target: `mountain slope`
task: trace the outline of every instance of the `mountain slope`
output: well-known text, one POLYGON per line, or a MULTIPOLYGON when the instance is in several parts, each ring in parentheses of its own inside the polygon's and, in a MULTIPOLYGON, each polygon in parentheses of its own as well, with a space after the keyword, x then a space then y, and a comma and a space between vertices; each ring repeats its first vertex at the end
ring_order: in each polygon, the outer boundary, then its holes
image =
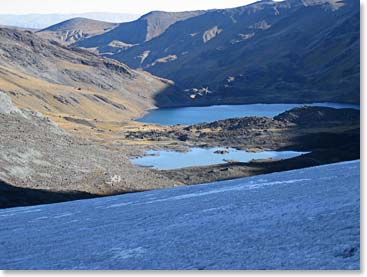
POLYGON ((5 270, 26 269, 120 270, 124 269, 227 270, 245 269, 252 270, 311 270, 358 270, 360 266, 360 161, 349 162, 204 185, 148 192, 52 205, 0 210, 1 229, 0 234, 0 267, 5 270))
MULTIPOLYGON (((12 102, 9 96, 0 91, 0 131, 1 135, 0 148, 0 208, 18 206, 41 204, 113 194, 162 188, 178 184, 177 183, 149 169, 140 168, 133 165, 127 157, 132 150, 125 145, 115 146, 102 144, 95 141, 96 136, 90 136, 87 140, 65 131, 47 117, 37 112, 17 108, 12 102), (121 176, 121 182, 110 183, 113 176, 121 176)), ((98 122, 79 119, 75 119, 77 129, 82 123, 96 130, 98 122)), ((98 112, 94 115, 98 118, 98 112)))
POLYGON ((212 10, 172 25, 162 34, 154 39, 114 54, 112 58, 126 63, 133 68, 141 68, 159 76, 174 80, 184 91, 185 102, 176 105, 199 105, 231 103, 276 102, 317 102, 326 101, 359 103, 359 74, 360 70, 359 53, 360 49, 359 28, 359 1, 353 0, 336 1, 330 0, 313 1, 290 0, 281 2, 263 1, 239 8, 220 10, 212 10))
POLYGON ((93 36, 109 31, 118 25, 117 23, 112 23, 100 21, 84 18, 75 18, 62 22, 39 31, 36 33, 45 38, 54 39, 60 42, 64 42, 70 44, 87 38, 93 36))
POLYGON ((144 42, 149 41, 163 33, 170 26, 175 23, 204 13, 202 11, 182 12, 170 12, 154 11, 143 16, 137 20, 126 23, 122 23, 112 31, 82 41, 75 44, 76 46, 88 48, 94 48, 98 49, 99 53, 102 53, 106 55, 123 51, 133 46, 144 42))
POLYGON ((136 117, 146 110, 155 107, 154 99, 155 95, 170 89, 173 85, 169 81, 155 77, 145 72, 132 70, 124 64, 97 56, 87 51, 65 47, 57 43, 41 39, 33 33, 0 28, 0 89, 12 97, 14 102, 18 107, 26 108, 43 113, 57 120, 62 117, 66 116, 91 120, 106 120, 119 121, 136 117))

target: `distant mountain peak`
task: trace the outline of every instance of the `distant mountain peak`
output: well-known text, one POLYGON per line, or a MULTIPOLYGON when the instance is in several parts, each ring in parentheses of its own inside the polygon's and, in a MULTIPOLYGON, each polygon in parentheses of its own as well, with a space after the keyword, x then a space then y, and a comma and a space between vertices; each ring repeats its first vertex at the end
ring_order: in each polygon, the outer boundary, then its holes
POLYGON ((89 12, 91 13, 68 14, 26 14, 22 15, 4 14, 0 14, 0 24, 4 25, 13 26, 20 28, 44 29, 48 27, 70 19, 81 17, 100 21, 106 21, 116 23, 126 22, 130 21, 135 20, 139 17, 139 15, 119 13, 101 12, 89 12))
POLYGON ((119 25, 116 23, 105 22, 86 18, 80 17, 76 17, 78 18, 73 18, 54 25, 37 32, 41 36, 45 38, 56 40, 62 43, 68 43, 66 44, 74 43, 80 40, 109 31, 119 25))
POLYGON ((118 25, 115 23, 113 23, 96 20, 80 17, 76 17, 59 23, 48 27, 40 31, 40 32, 47 31, 68 31, 74 29, 80 29, 78 30, 87 29, 91 30, 94 28, 102 28, 100 27, 107 28, 112 27, 118 25))

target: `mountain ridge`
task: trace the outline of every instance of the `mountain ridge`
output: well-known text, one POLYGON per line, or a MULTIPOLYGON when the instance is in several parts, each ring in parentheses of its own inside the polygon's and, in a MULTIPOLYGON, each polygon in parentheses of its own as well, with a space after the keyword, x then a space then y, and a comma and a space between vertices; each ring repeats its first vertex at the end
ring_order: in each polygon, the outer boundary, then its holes
POLYGON ((138 15, 131 14, 104 12, 91 12, 87 13, 60 14, 57 13, 43 14, 18 14, 0 14, 0 24, 11 26, 16 26, 22 28, 43 29, 58 23, 77 17, 83 17, 96 20, 103 21, 111 21, 115 23, 127 22, 135 19, 139 17, 138 15))
POLYGON ((120 24, 112 31, 78 42, 73 45, 88 48, 97 48, 99 53, 105 53, 109 51, 119 51, 118 47, 113 47, 115 46, 110 44, 116 41, 122 43, 131 47, 144 42, 149 41, 163 33, 170 26, 175 23, 197 15, 205 11, 175 12, 153 11, 142 16, 138 19, 134 21, 120 24))
POLYGON ((90 19, 87 18, 77 17, 59 23, 38 31, 36 33, 40 35, 41 37, 49 39, 53 39, 58 41, 62 43, 70 44, 93 36, 107 32, 118 26, 118 24, 90 19))

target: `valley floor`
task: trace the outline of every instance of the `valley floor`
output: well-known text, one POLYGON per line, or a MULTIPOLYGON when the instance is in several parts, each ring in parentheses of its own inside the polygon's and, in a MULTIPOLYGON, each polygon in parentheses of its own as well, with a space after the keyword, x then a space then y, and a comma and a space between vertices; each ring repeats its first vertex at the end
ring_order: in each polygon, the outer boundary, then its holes
POLYGON ((73 269, 78 270, 105 269, 187 269, 191 270, 228 269, 305 269, 356 270, 360 268, 360 161, 342 163, 203 185, 154 191, 111 197, 32 207, 0 210, 0 269, 6 270, 23 269, 73 269))

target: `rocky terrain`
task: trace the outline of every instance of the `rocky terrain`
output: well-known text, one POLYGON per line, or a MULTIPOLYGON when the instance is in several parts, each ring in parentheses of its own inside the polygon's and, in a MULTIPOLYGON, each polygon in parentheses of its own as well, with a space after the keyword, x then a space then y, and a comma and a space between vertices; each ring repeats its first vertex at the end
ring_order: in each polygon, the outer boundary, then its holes
POLYGON ((84 39, 107 32, 118 26, 118 23, 112 23, 100 21, 84 18, 75 18, 68 20, 46 28, 36 32, 42 37, 51 40, 55 40, 61 43, 71 44, 84 39))
MULTIPOLYGON (((359 61, 360 43, 359 35, 360 25, 359 0, 323 0, 319 1, 307 0, 288 0, 279 2, 267 1, 260 1, 250 5, 231 9, 205 11, 173 23, 167 29, 161 28, 154 40, 147 39, 146 24, 142 22, 143 27, 138 28, 139 21, 122 25, 124 32, 117 28, 101 35, 76 43, 77 46, 90 48, 101 47, 100 53, 125 63, 134 68, 141 68, 159 76, 173 80, 181 89, 179 100, 176 93, 167 98, 156 97, 160 106, 186 106, 216 104, 253 103, 275 103, 344 102, 359 103, 359 79, 360 65, 359 61), (133 29, 134 36, 128 36, 133 29)), ((166 17, 156 13, 161 21, 166 17)))
MULTIPOLYGON (((173 83, 144 72, 134 71, 124 64, 97 56, 87 51, 68 47, 43 39, 31 32, 0 27, 0 115, 2 139, 0 145, 0 153, 1 207, 46 203, 102 195, 144 190, 148 188, 160 188, 173 183, 165 183, 165 177, 150 171, 144 170, 134 166, 128 160, 129 150, 123 146, 103 145, 94 141, 100 133, 106 138, 113 123, 124 124, 151 107, 155 107, 154 95, 170 89, 174 89, 173 83), (89 133, 78 136, 70 134, 79 132, 79 126, 89 128, 89 133)), ((135 154, 140 150, 136 149, 135 154)))
MULTIPOLYGON (((128 138, 135 140, 168 141, 173 140, 180 141, 189 145, 203 145, 211 147, 226 146, 247 150, 291 149, 304 150, 312 146, 315 140, 311 138, 307 139, 303 136, 321 135, 323 130, 333 133, 341 133, 345 130, 359 129, 360 119, 360 115, 358 110, 350 109, 337 109, 322 107, 317 107, 305 106, 285 112, 273 118, 261 117, 251 117, 237 118, 217 121, 210 123, 205 123, 188 126, 157 127, 156 130, 152 130, 133 132, 126 131, 124 135, 128 138)), ((319 147, 323 147, 321 140, 319 147)), ((343 144, 342 139, 339 143, 343 144)))
POLYGON ((14 206, 54 202, 97 196, 109 195, 118 193, 140 191, 174 186, 178 184, 151 170, 140 168, 131 164, 128 159, 130 149, 123 146, 108 146, 95 143, 67 133, 46 117, 39 113, 27 110, 20 110, 13 105, 10 98, 5 93, 0 93, 0 131, 1 135, 0 152, 0 204, 1 208, 14 206))

